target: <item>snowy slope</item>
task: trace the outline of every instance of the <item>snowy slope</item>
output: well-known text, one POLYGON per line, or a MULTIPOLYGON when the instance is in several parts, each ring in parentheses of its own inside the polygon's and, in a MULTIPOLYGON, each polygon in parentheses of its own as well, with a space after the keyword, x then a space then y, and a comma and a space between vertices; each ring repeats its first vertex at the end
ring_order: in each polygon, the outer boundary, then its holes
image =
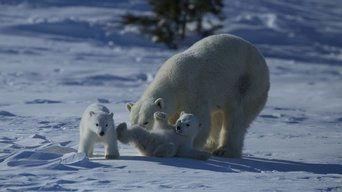
POLYGON ((103 146, 96 146, 98 156, 90 160, 81 154, 74 153, 78 142, 78 125, 81 114, 88 104, 98 101, 104 103, 113 111, 116 123, 129 120, 124 103, 137 100, 152 79, 155 72, 163 61, 175 53, 136 34, 134 30, 120 27, 119 16, 129 10, 142 12, 150 10, 142 0, 71 0, 0 0, 0 191, 27 191, 31 190, 54 191, 92 190, 103 191, 125 190, 150 191, 342 191, 342 39, 342 3, 337 0, 324 1, 316 0, 297 1, 293 0, 274 1, 270 0, 259 0, 226 1, 225 13, 227 17, 222 33, 231 33, 241 36, 255 44, 265 54, 271 73, 271 87, 269 100, 266 107, 251 127, 247 136, 243 159, 228 159, 212 157, 208 162, 176 158, 161 158, 142 157, 129 145, 119 145, 121 156, 119 160, 103 160, 103 146))

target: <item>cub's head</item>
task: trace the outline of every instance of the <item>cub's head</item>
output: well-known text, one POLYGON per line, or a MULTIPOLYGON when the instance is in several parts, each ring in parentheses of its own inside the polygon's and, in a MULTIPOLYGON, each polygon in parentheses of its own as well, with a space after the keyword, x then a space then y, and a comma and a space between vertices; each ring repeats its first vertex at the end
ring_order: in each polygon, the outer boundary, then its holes
POLYGON ((198 119, 195 115, 189 113, 181 112, 179 119, 176 121, 175 128, 175 132, 180 135, 191 137, 192 137, 196 136, 199 130, 201 125, 198 119))
POLYGON ((113 113, 95 113, 94 111, 90 111, 89 114, 89 118, 88 127, 91 131, 95 133, 99 136, 101 137, 106 135, 106 134, 109 130, 114 128, 114 126, 113 113))
POLYGON ((156 99, 148 98, 149 99, 139 100, 136 104, 130 103, 129 102, 126 106, 128 110, 130 113, 130 121, 132 125, 138 125, 147 129, 152 129, 154 122, 155 118, 154 117, 154 113, 158 111, 165 111, 165 107, 163 99, 161 98, 156 99))

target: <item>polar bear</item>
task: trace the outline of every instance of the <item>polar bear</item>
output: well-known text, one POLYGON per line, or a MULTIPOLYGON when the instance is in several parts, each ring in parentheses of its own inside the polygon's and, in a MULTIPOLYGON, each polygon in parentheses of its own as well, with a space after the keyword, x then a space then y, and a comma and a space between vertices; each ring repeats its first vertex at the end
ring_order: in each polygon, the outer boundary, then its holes
POLYGON ((83 152, 87 154, 90 158, 93 154, 94 144, 101 143, 105 145, 105 159, 114 159, 119 157, 119 153, 117 143, 117 139, 113 117, 113 113, 110 113, 108 108, 98 103, 93 104, 89 105, 83 114, 80 123, 80 136, 78 152, 83 152))
POLYGON ((269 72, 264 58, 258 50, 248 42, 236 36, 225 34, 210 36, 199 41, 183 52, 177 54, 168 59, 159 69, 154 79, 136 103, 128 103, 127 108, 130 112, 130 118, 131 124, 137 124, 151 130, 154 122, 153 113, 157 111, 163 111, 169 114, 169 120, 173 125, 182 110, 193 114, 200 119, 202 124, 194 141, 194 147, 198 149, 205 149, 217 156, 240 158, 242 153, 244 137, 249 126, 263 108, 266 102, 270 85, 269 80, 269 72))
POLYGON ((154 112, 154 125, 151 131, 149 131, 139 126, 135 125, 131 129, 127 129, 127 125, 125 123, 121 124, 117 127, 117 133, 119 141, 123 143, 133 143, 138 150, 145 156, 168 157, 178 156, 179 157, 189 158, 201 160, 206 160, 210 157, 210 153, 193 149, 193 141, 197 133, 200 124, 198 120, 194 115, 182 112, 179 118, 174 126, 168 124, 167 117, 165 113, 161 112, 154 112))

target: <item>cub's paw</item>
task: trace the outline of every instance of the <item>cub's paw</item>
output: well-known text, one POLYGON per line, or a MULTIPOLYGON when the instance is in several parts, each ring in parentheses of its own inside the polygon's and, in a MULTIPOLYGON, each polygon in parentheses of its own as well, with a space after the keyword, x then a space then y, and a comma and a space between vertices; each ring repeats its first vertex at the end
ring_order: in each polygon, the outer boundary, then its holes
POLYGON ((117 126, 116 131, 118 140, 122 143, 126 144, 130 141, 129 140, 127 133, 127 124, 125 123, 121 123, 117 126))
POLYGON ((167 118, 167 114, 164 112, 162 112, 158 111, 154 113, 154 118, 159 120, 163 120, 167 118))
POLYGON ((217 149, 212 153, 215 156, 221 157, 232 158, 239 158, 241 157, 241 153, 235 152, 231 151, 233 150, 228 150, 227 148, 221 147, 217 149))

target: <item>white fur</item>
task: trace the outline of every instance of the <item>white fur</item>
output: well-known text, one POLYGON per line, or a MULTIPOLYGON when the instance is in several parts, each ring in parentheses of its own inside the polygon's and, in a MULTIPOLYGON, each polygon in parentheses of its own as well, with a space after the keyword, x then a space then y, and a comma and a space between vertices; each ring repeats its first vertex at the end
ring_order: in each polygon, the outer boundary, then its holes
POLYGON ((80 138, 78 152, 83 152, 87 154, 88 157, 93 155, 94 144, 101 143, 105 145, 105 159, 111 159, 118 158, 119 156, 118 148, 117 143, 117 139, 113 117, 113 113, 110 113, 108 109, 105 106, 95 103, 87 107, 87 108, 83 114, 80 124, 80 138), (104 134, 102 137, 100 134, 102 131, 104 134))
POLYGON ((135 104, 128 104, 127 107, 130 111, 130 120, 132 124, 137 124, 150 129, 153 124, 153 113, 157 111, 163 111, 170 115, 169 122, 174 123, 182 110, 194 114, 200 119, 202 125, 194 141, 194 147, 201 149, 207 143, 206 149, 215 155, 229 157, 240 157, 242 152, 244 137, 248 127, 260 112, 266 103, 269 87, 269 70, 263 57, 257 49, 249 43, 235 36, 223 34, 210 36, 201 40, 183 52, 175 55, 168 59, 161 67, 157 73, 155 78, 135 104))
POLYGON ((197 133, 200 124, 198 120, 195 116, 191 114, 183 113, 177 121, 175 126, 169 125, 167 121, 166 114, 161 112, 156 112, 154 115, 155 122, 153 127, 151 131, 145 129, 137 125, 133 126, 132 128, 127 130, 127 124, 120 124, 117 129, 117 133, 119 141, 126 143, 130 142, 134 144, 137 149, 144 155, 148 156, 167 157, 171 157, 176 156, 204 160, 208 159, 211 155, 209 153, 192 149, 193 141, 197 133))

